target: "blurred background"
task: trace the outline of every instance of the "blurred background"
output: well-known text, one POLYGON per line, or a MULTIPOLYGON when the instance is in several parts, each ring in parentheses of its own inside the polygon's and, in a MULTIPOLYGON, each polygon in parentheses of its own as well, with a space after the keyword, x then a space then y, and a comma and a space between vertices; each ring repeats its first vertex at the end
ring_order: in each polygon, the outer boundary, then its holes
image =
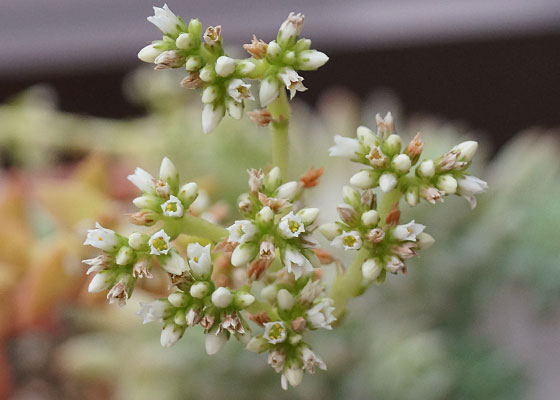
POLYGON ((88 280, 80 260, 95 254, 81 245, 86 229, 97 221, 126 233, 133 229, 124 216, 136 192, 125 178, 137 165, 154 172, 165 154, 177 164, 184 180, 196 180, 205 192, 192 211, 227 223, 236 218, 235 198, 246 189, 246 168, 265 167, 269 159, 268 130, 228 118, 209 136, 201 135, 199 95, 181 89, 182 71, 155 71, 136 60, 137 51, 160 34, 146 19, 155 4, 145 0, 50 1, 22 0, 0 5, 0 210, 0 399, 160 399, 269 398, 414 400, 465 399, 557 399, 560 393, 560 259, 557 248, 560 235, 560 2, 556 0, 401 0, 293 1, 171 1, 169 7, 184 18, 199 17, 205 26, 222 24, 224 39, 236 57, 253 33, 269 42, 290 10, 306 14, 303 34, 331 59, 321 70, 303 74, 309 91, 297 95, 292 130, 292 176, 299 176, 311 165, 327 167, 322 183, 306 201, 322 207, 321 223, 333 219, 335 206, 341 201, 340 189, 355 169, 347 163, 325 157, 335 134, 353 135, 358 124, 375 125, 375 113, 392 111, 405 141, 421 130, 426 139, 426 156, 442 154, 462 139, 481 141, 473 172, 489 182, 490 189, 473 212, 461 198, 451 198, 436 209, 425 205, 403 210, 403 221, 411 215, 436 238, 436 244, 420 259, 413 261, 406 277, 396 277, 352 303, 351 314, 336 331, 313 334, 312 343, 329 365, 329 371, 307 377, 300 388, 284 393, 264 357, 243 352, 238 343, 229 343, 216 357, 205 356, 201 332, 193 329, 172 350, 159 347, 159 326, 141 326, 138 303, 164 294, 167 284, 161 276, 137 290, 125 310, 107 306, 105 298, 86 294, 88 280))

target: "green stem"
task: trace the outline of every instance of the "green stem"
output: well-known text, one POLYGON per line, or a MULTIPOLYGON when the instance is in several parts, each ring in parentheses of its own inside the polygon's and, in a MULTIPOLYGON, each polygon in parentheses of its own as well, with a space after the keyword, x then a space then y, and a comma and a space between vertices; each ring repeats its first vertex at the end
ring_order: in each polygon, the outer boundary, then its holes
POLYGON ((286 179, 288 171, 288 154, 289 144, 288 133, 290 113, 290 108, 285 89, 281 88, 278 98, 267 107, 273 119, 271 123, 272 145, 272 160, 274 165, 279 167, 282 179, 286 179))
POLYGON ((196 236, 208 239, 214 242, 218 242, 228 236, 228 232, 225 228, 207 221, 201 218, 190 215, 184 215, 180 222, 181 222, 180 230, 184 233, 192 236, 196 236))
MULTIPOLYGON (((360 296, 363 292, 362 282, 363 280, 361 268, 363 263, 367 258, 369 254, 369 247, 363 246, 356 255, 352 263, 345 273, 337 275, 330 292, 329 297, 333 299, 335 310, 333 314, 338 320, 345 312, 348 301, 353 297, 360 296)), ((402 191, 396 189, 386 194, 384 194, 378 207, 378 211, 380 219, 380 227, 386 224, 385 220, 391 209, 395 203, 399 202, 402 195, 402 191)))

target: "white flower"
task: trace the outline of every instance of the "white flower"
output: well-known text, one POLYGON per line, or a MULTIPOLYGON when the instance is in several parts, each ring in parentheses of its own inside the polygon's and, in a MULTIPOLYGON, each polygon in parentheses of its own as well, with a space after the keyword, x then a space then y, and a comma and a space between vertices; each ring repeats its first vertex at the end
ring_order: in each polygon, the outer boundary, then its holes
POLYGON ((170 347, 174 345, 181 337, 184 332, 184 328, 181 327, 173 323, 168 323, 163 329, 160 338, 160 342, 162 347, 170 347))
POLYGON ((315 70, 324 65, 329 59, 327 55, 321 52, 314 50, 306 50, 299 53, 298 57, 299 63, 299 69, 304 70, 315 70))
POLYGON ((284 255, 284 264, 287 269, 288 273, 293 273, 295 279, 299 279, 300 276, 305 272, 313 272, 313 267, 308 259, 302 254, 298 251, 295 251, 290 249, 286 249, 284 255))
POLYGON ((302 354, 303 368, 312 375, 315 371, 315 366, 317 366, 321 369, 326 371, 327 367, 323 360, 318 356, 310 349, 307 347, 303 347, 302 354))
POLYGON ((154 11, 154 16, 147 17, 147 20, 152 23, 165 34, 172 35, 176 35, 178 32, 178 27, 181 23, 180 19, 172 12, 166 4, 164 4, 163 8, 153 7, 154 11))
POLYGON ((161 205, 161 207, 165 216, 178 218, 182 217, 184 212, 184 208, 180 200, 176 196, 170 195, 170 199, 161 205))
POLYGON ((128 298, 128 291, 126 282, 124 277, 116 283, 107 294, 107 299, 109 300, 109 304, 117 303, 121 309, 126 305, 126 301, 128 298))
POLYGON ((228 331, 223 330, 218 333, 218 326, 215 326, 211 331, 205 334, 205 346, 207 354, 212 355, 217 353, 223 346, 227 342, 228 336, 228 331))
POLYGON ((303 85, 302 80, 303 82, 303 77, 299 76, 296 71, 291 68, 285 68, 279 76, 283 82, 285 86, 290 92, 290 100, 295 96, 297 91, 303 92, 308 89, 303 85))
POLYGON ((113 258, 104 253, 92 259, 86 259, 81 262, 90 266, 85 274, 88 275, 94 272, 98 272, 109 268, 109 265, 113 258))
POLYGON ((330 330, 333 329, 331 325, 336 319, 332 313, 336 309, 332 305, 332 299, 328 298, 323 299, 313 307, 307 311, 307 320, 313 328, 317 329, 322 328, 330 330))
POLYGON ((176 275, 180 275, 187 270, 187 265, 184 259, 177 251, 173 250, 166 256, 159 259, 161 267, 167 272, 176 275))
POLYGON ((472 176, 466 176, 462 179, 458 179, 458 188, 457 193, 466 199, 474 210, 476 206, 477 202, 475 195, 485 192, 488 188, 488 183, 476 177, 472 176))
POLYGON ((168 301, 161 300, 157 300, 150 303, 140 303, 141 308, 136 314, 143 318, 143 324, 146 324, 155 321, 161 322, 163 320, 163 316, 166 309, 169 305, 168 301))
POLYGON ((229 234, 228 241, 232 243, 244 243, 251 240, 255 236, 257 229, 251 221, 247 220, 237 220, 234 224, 227 228, 229 234))
POLYGON ((162 50, 160 50, 156 49, 154 45, 150 44, 141 49, 138 54, 138 57, 141 61, 149 63, 154 63, 155 59, 162 53, 162 50))
POLYGON ((393 236, 397 239, 403 241, 416 241, 417 236, 425 230, 425 226, 420 224, 416 224, 414 220, 413 220, 407 224, 403 225, 399 225, 394 228, 393 232, 393 236))
POLYGON ((402 260, 395 256, 392 256, 390 260, 386 263, 385 268, 390 272, 396 275, 399 271, 403 270, 405 266, 402 260))
POLYGON ((290 12, 286 20, 282 24, 279 30, 278 39, 281 44, 286 44, 290 41, 294 41, 299 35, 301 31, 304 21, 304 17, 301 13, 295 14, 292 12, 290 12))
POLYGON ((134 174, 128 176, 127 179, 140 189, 140 191, 150 193, 155 191, 155 181, 152 175, 138 166, 135 170, 134 174))
POLYGON ((189 263, 191 270, 195 276, 200 278, 204 278, 208 277, 211 273, 212 267, 212 262, 210 252, 210 244, 203 247, 198 243, 190 243, 187 248, 187 255, 189 263))
POLYGON ((357 153, 362 152, 362 146, 357 139, 350 138, 338 135, 335 135, 334 140, 336 144, 328 149, 329 153, 329 156, 338 156, 347 158, 352 159, 356 157, 357 153))
POLYGON ((232 79, 228 85, 228 89, 227 89, 229 96, 235 100, 236 102, 240 102, 244 100, 255 100, 250 90, 251 85, 246 83, 240 79, 232 79))
POLYGON ((314 281, 310 279, 301 291, 299 295, 299 302, 302 304, 311 304, 323 291, 323 286, 320 280, 314 281))
POLYGON ((235 60, 229 57, 225 56, 219 56, 216 62, 215 68, 216 74, 222 77, 226 77, 230 75, 234 72, 235 68, 235 60))
POLYGON ((161 230, 153 234, 150 238, 148 242, 150 249, 150 254, 157 255, 167 254, 170 249, 170 243, 169 245, 170 238, 162 228, 161 230))
POLYGON ((230 290, 224 287, 218 287, 212 294, 211 298, 212 302, 216 307, 221 308, 225 308, 229 306, 233 300, 233 296, 230 290))
POLYGON ((397 179, 394 174, 390 173, 383 173, 379 179, 379 185, 380 189, 384 192, 390 192, 396 187, 398 182, 397 179))
POLYGON ((118 235, 112 230, 104 228, 96 221, 96 229, 88 230, 86 239, 83 244, 86 245, 90 245, 104 251, 112 251, 116 250, 119 243, 118 235))
POLYGON ((362 244, 362 240, 359 232, 355 231, 348 232, 344 232, 340 235, 334 238, 331 244, 336 247, 343 248, 346 250, 357 250, 361 248, 362 244))
POLYGON ((277 80, 273 77, 268 77, 260 83, 259 95, 261 106, 265 107, 274 101, 278 97, 279 91, 279 84, 277 80))
POLYGON ((202 121, 203 133, 207 134, 215 130, 225 114, 225 110, 224 106, 220 105, 206 104, 203 109, 202 116, 202 121))
POLYGON ((284 364, 286 356, 284 352, 275 349, 275 350, 271 351, 268 356, 268 364, 271 365, 274 370, 278 373, 282 371, 284 364))
POLYGON ((265 331, 263 336, 269 343, 274 344, 280 343, 284 342, 287 336, 287 332, 284 323, 281 321, 275 321, 271 322, 264 323, 265 331))
POLYGON ((280 221, 278 228, 283 237, 288 238, 298 237, 301 233, 305 232, 304 225, 300 216, 296 214, 295 215, 292 211, 283 217, 280 221))

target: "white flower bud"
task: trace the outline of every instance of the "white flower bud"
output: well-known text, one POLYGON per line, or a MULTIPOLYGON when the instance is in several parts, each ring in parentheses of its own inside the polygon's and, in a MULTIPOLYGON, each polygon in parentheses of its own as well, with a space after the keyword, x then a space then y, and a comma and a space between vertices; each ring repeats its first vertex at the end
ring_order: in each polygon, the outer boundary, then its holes
POLYGON ((370 258, 365 261, 362 265, 362 272, 364 279, 368 281, 372 281, 378 278, 382 270, 382 266, 378 263, 376 259, 372 258, 370 258))
POLYGON ((189 205, 195 200, 198 195, 198 187, 196 183, 195 182, 191 182, 182 186, 178 194, 178 198, 184 203, 188 206, 189 205))
POLYGON ((278 291, 276 285, 268 285, 261 290, 261 295, 265 300, 269 302, 273 302, 276 299, 278 291))
POLYGON ((412 164, 410 159, 408 155, 404 154, 398 154, 392 161, 392 165, 396 172, 403 174, 408 172, 410 169, 412 164))
POLYGON ((299 194, 298 182, 294 181, 290 181, 278 187, 276 197, 290 201, 293 201, 297 194, 299 194))
POLYGON ((175 183, 178 182, 179 177, 177 169, 173 163, 168 157, 164 157, 161 164, 160 169, 160 180, 171 183, 175 183))
POLYGON ((193 46, 194 42, 194 39, 192 34, 188 33, 182 33, 177 37, 176 42, 176 44, 177 48, 185 50, 189 49, 193 46))
POLYGON ((279 56, 282 51, 281 47, 279 45, 276 41, 272 41, 268 44, 266 53, 269 58, 275 58, 279 56))
POLYGON ((261 336, 256 336, 251 338, 246 346, 246 349, 251 352, 260 353, 264 351, 268 348, 268 341, 261 336))
POLYGON ((294 306, 295 300, 293 296, 288 290, 284 289, 280 289, 277 294, 277 300, 279 308, 283 310, 290 310, 294 306))
POLYGON ((379 216, 376 210, 371 210, 364 212, 361 217, 362 223, 367 226, 370 227, 376 226, 379 220, 379 216))
POLYGON ((426 233, 422 232, 416 238, 416 243, 418 248, 421 249, 426 249, 432 246, 435 241, 435 239, 430 235, 426 233))
POLYGON ((264 107, 268 106, 271 103, 278 97, 280 87, 277 79, 273 77, 269 77, 261 82, 259 91, 259 95, 261 106, 264 107))
POLYGON ((387 193, 391 191, 396 187, 398 182, 396 176, 391 173, 385 173, 383 174, 382 174, 379 180, 379 185, 382 191, 387 193))
POLYGON ((328 223, 324 224, 319 227, 319 230, 327 240, 333 240, 333 239, 341 234, 341 230, 337 223, 331 222, 333 223, 328 223))
POLYGON ((234 302, 238 308, 245 308, 250 306, 250 305, 254 303, 255 299, 255 297, 249 293, 245 292, 237 292, 234 299, 234 302))
POLYGON ((374 146, 378 146, 379 145, 379 141, 375 134, 372 130, 367 127, 363 126, 359 126, 356 131, 357 136, 360 141, 370 148, 374 146))
POLYGON ((344 202, 351 206, 356 207, 358 207, 361 203, 361 197, 358 191, 351 187, 345 185, 342 189, 343 198, 344 202))
POLYGON ((294 51, 289 51, 285 53, 283 58, 282 60, 284 64, 291 65, 295 62, 295 55, 294 51))
POLYGON ((229 306, 233 300, 233 296, 229 289, 223 287, 219 287, 212 293, 211 300, 214 305, 219 308, 225 308, 229 306))
POLYGON ((418 172, 422 177, 429 178, 433 177, 435 173, 435 164, 433 160, 426 160, 420 164, 418 168, 418 172))
POLYGON ((229 57, 225 56, 221 56, 217 59, 216 63, 215 70, 218 75, 224 77, 226 77, 230 75, 234 72, 235 68, 235 60, 229 57))
POLYGON ((136 198, 132 201, 135 206, 140 209, 157 209, 158 205, 158 202, 154 196, 150 195, 144 195, 136 198))
POLYGON ((401 151, 401 147, 402 143, 400 136, 396 134, 391 134, 385 141, 383 145, 383 152, 387 155, 392 156, 399 153, 401 151))
POLYGON ((374 180, 371 175, 369 170, 362 170, 350 177, 350 184, 363 190, 371 188, 374 186, 374 180))
POLYGON ((217 328, 210 330, 210 332, 205 335, 205 347, 208 355, 212 355, 217 353, 223 346, 227 341, 228 336, 226 329, 217 334, 217 328))
POLYGON ((180 292, 175 292, 170 294, 167 298, 168 302, 175 307, 184 307, 187 303, 187 298, 184 293, 180 292))
POLYGON ((218 125, 222 119, 225 113, 225 109, 222 105, 218 105, 206 104, 203 109, 202 116, 202 121, 203 133, 207 134, 215 130, 218 125))
POLYGON ((445 192, 445 194, 453 194, 456 192, 458 183, 456 179, 450 175, 443 175, 438 178, 437 187, 441 190, 445 192))
POLYGON ((405 199, 407 203, 411 206, 414 206, 418 204, 419 198, 418 189, 416 188, 410 188, 406 191, 405 195, 405 199))
POLYGON ((237 120, 241 119, 243 115, 243 111, 244 109, 243 104, 242 102, 238 102, 231 99, 230 98, 227 102, 227 110, 229 115, 233 118, 237 120))
MULTIPOLYGON (((185 65, 185 69, 190 72, 192 72, 196 71, 201 67, 202 61, 200 57, 198 56, 192 56, 187 58, 185 65)), ((200 77, 203 81, 202 77, 200 77)))
POLYGON ((139 250, 145 248, 149 239, 149 236, 145 234, 138 232, 134 232, 129 236, 128 243, 131 248, 135 250, 139 250))
POLYGON ((305 208, 297 212, 297 214, 301 219, 304 225, 310 225, 314 223, 319 213, 319 209, 317 208, 305 208))
POLYGON ((149 63, 154 63, 155 59, 162 53, 162 51, 155 48, 154 44, 150 44, 141 49, 138 54, 138 57, 141 61, 149 63))
POLYGON ((115 260, 116 264, 121 265, 127 265, 131 263, 134 259, 134 252, 131 248, 127 246, 122 246, 117 253, 115 260))
POLYGON ((467 162, 471 162, 476 152, 478 145, 477 141, 465 141, 455 146, 453 149, 459 151, 458 159, 467 162))
POLYGON ((285 370, 284 375, 289 383, 293 387, 297 386, 301 383, 303 375, 303 370, 295 365, 285 370))
POLYGON ((96 274, 88 286, 88 290, 90 293, 94 293, 103 291, 107 290, 113 286, 115 278, 114 272, 110 270, 102 270, 96 274))
POLYGON ((306 50, 308 51, 303 51, 299 53, 298 59, 300 64, 299 65, 299 70, 315 70, 319 68, 325 64, 329 59, 327 55, 321 52, 314 50, 306 50))
POLYGON ((279 185, 281 181, 280 175, 280 171, 279 167, 275 167, 270 170, 270 171, 265 177, 264 185, 266 189, 270 191, 274 191, 279 185))
POLYGON ((212 103, 216 100, 217 96, 217 89, 213 86, 208 86, 203 90, 201 100, 203 103, 208 104, 212 103))
POLYGON ((186 315, 185 310, 178 310, 175 315, 173 319, 173 320, 175 324, 181 326, 185 326, 186 324, 186 315))
POLYGON ((255 257, 256 253, 253 245, 247 245, 243 244, 237 246, 232 253, 231 260, 231 264, 236 267, 240 267, 244 266, 255 257))
POLYGON ((259 222, 266 225, 270 224, 274 219, 275 214, 274 213, 270 207, 266 206, 265 205, 258 213, 256 217, 258 222, 259 222))
POLYGON ((170 347, 176 343, 181 337, 184 331, 184 328, 178 326, 173 323, 170 323, 165 326, 161 333, 160 340, 161 346, 166 347, 170 347))
POLYGON ((195 298, 201 299, 205 297, 207 294, 210 288, 208 283, 200 281, 193 284, 190 289, 190 295, 195 298))
POLYGON ((163 269, 169 273, 176 275, 182 275, 183 272, 187 271, 187 265, 184 258, 176 251, 171 251, 165 256, 159 257, 160 265, 163 269))
MULTIPOLYGON (((199 74, 199 78, 203 81, 206 82, 210 82, 215 79, 215 74, 216 76, 214 69, 209 65, 207 65, 201 69, 199 74)), ((199 66, 197 66, 198 70, 199 66)))
POLYGON ((237 65, 236 69, 237 73, 243 76, 247 76, 252 73, 255 69, 255 64, 249 61, 240 61, 237 65))

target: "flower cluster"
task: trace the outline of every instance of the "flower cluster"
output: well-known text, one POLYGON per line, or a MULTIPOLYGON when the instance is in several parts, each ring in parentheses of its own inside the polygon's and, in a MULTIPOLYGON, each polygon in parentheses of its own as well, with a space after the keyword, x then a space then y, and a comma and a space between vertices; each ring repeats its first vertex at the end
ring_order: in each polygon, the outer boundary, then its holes
POLYGON ((292 98, 296 92, 306 90, 302 83, 303 79, 295 70, 314 70, 327 63, 328 57, 323 53, 309 49, 311 42, 307 39, 298 39, 305 18, 300 14, 295 15, 291 13, 281 26, 276 40, 267 44, 254 36, 252 42, 244 47, 252 57, 245 59, 235 59, 225 55, 220 25, 208 27, 202 35, 202 25, 198 19, 191 19, 188 25, 171 11, 166 4, 162 8, 154 7, 154 16, 147 19, 163 32, 163 40, 157 40, 141 49, 137 56, 143 61, 156 64, 156 69, 185 68, 188 74, 180 84, 187 89, 202 89, 202 101, 204 105, 202 113, 202 124, 204 133, 209 133, 216 128, 226 113, 237 120, 242 117, 246 100, 254 100, 250 84, 243 79, 261 80, 260 93, 260 101, 263 108, 273 102, 279 96, 281 84, 285 86, 292 98))
POLYGON ((397 189, 403 192, 408 205, 415 206, 421 198, 432 204, 443 200, 443 196, 455 194, 465 197, 473 209, 476 205, 476 195, 486 191, 487 183, 465 172, 471 163, 478 146, 476 141, 467 141, 459 144, 437 159, 419 160, 424 146, 421 133, 417 134, 404 149, 401 138, 395 131, 392 114, 388 113, 384 118, 377 114, 377 134, 368 128, 362 126, 357 129, 357 139, 335 136, 335 145, 329 149, 330 155, 344 157, 369 167, 353 175, 349 181, 352 185, 361 189, 380 188, 382 192, 387 193, 397 189))

